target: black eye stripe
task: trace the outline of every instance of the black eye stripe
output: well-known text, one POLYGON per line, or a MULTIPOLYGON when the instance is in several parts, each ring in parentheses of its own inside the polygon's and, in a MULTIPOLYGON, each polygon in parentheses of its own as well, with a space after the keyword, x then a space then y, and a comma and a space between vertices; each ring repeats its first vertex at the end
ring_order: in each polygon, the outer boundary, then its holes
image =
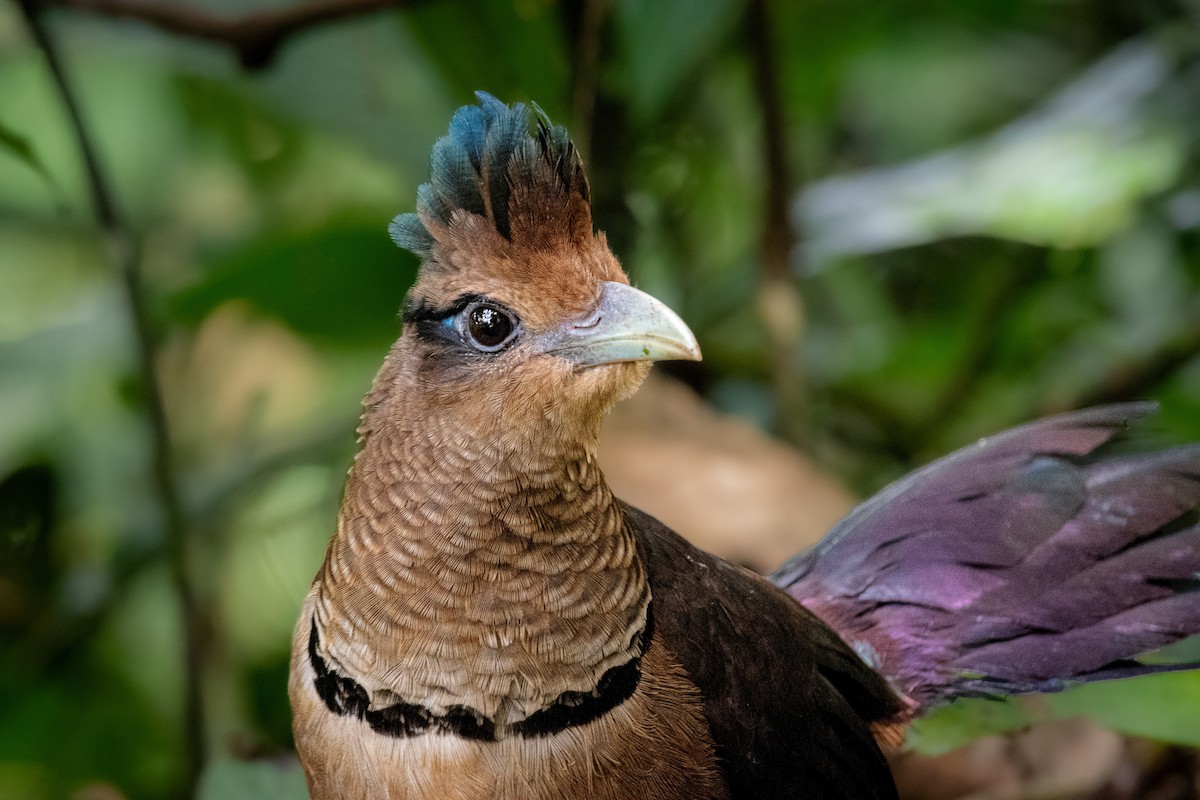
POLYGON ((460 313, 473 303, 486 303, 502 307, 485 296, 476 294, 466 294, 457 298, 450 305, 440 307, 434 305, 424 298, 408 297, 401 311, 401 319, 403 323, 416 323, 426 321, 440 321, 460 313))

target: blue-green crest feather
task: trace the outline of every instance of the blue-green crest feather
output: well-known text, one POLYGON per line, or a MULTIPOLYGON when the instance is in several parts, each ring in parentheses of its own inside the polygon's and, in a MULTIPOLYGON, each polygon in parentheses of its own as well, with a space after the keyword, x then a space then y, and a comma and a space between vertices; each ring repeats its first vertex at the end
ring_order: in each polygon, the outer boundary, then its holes
POLYGON ((394 243, 424 258, 430 256, 436 241, 421 219, 448 226, 456 209, 489 218, 501 236, 511 239, 510 196, 514 180, 547 191, 576 193, 587 203, 588 192, 582 166, 563 126, 553 126, 543 111, 535 105, 538 121, 536 138, 530 134, 530 109, 524 104, 507 105, 485 92, 477 92, 478 105, 464 106, 455 112, 446 135, 433 144, 430 161, 430 181, 417 187, 417 212, 398 215, 388 228, 394 243), (538 183, 538 162, 549 165, 557 180, 544 178, 538 183))

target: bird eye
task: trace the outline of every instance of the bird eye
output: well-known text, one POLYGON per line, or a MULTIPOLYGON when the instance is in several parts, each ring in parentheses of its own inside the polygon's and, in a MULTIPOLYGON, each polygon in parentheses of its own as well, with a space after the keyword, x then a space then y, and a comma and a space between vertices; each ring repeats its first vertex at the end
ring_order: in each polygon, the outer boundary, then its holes
POLYGON ((470 308, 467 313, 467 331, 472 342, 478 349, 488 352, 493 352, 502 348, 512 338, 516 325, 514 318, 505 310, 486 304, 479 304, 470 308))

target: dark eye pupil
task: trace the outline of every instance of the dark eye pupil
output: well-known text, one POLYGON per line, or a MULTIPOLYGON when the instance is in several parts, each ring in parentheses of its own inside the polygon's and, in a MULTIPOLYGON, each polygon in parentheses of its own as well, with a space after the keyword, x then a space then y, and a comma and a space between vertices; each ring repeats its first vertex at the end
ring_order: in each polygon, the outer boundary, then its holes
POLYGON ((496 347, 504 343, 512 332, 512 324, 507 315, 495 308, 486 305, 474 308, 469 314, 469 330, 473 339, 484 347, 496 347))

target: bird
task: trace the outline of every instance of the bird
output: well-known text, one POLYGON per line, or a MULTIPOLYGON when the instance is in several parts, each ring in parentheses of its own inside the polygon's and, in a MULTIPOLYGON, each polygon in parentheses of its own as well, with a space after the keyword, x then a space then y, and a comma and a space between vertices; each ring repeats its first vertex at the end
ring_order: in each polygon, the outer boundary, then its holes
POLYGON ((1195 666, 1142 662, 1136 656, 1200 632, 1200 445, 1129 454, 1110 444, 1155 405, 1135 401, 1066 413, 988 437, 902 478, 853 510, 819 543, 766 578, 696 548, 656 519, 614 497, 596 461, 601 419, 644 380, 653 361, 701 359, 697 339, 677 314, 630 282, 594 221, 585 167, 567 132, 537 107, 481 94, 457 111, 430 156, 430 179, 417 189, 416 210, 393 219, 390 237, 422 260, 417 278, 403 302, 401 331, 364 399, 357 454, 346 481, 336 528, 294 629, 289 681, 295 742, 313 800, 372 798, 445 800, 571 798, 876 800, 898 796, 885 753, 921 714, 962 697, 1056 691, 1073 684, 1195 666))

